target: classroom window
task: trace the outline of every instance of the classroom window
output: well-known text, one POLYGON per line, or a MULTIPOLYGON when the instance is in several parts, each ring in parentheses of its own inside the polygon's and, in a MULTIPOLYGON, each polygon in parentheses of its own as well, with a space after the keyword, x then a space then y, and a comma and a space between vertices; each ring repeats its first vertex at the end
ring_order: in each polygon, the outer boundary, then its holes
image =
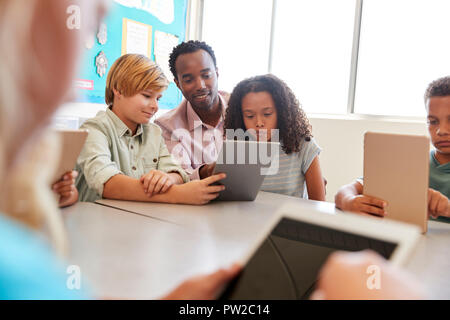
POLYGON ((276 9, 273 46, 272 72, 284 80, 294 91, 306 112, 313 113, 323 113, 342 114, 347 112, 348 92, 350 77, 352 46, 356 0, 319 0, 294 1, 278 0, 276 9))
POLYGON ((425 117, 423 94, 428 84, 433 80, 450 74, 450 42, 446 40, 450 29, 450 1, 446 0, 233 0, 202 0, 204 4, 203 21, 203 40, 211 44, 215 50, 218 58, 221 88, 229 91, 241 80, 250 76, 271 72, 284 80, 293 90, 307 113, 344 114, 348 112, 359 114, 416 117, 425 117), (275 10, 272 20, 272 6, 275 10), (360 25, 354 21, 362 21, 360 25))
POLYGON ((450 20, 448 16, 450 9, 450 0, 364 0, 363 5, 358 70, 356 86, 355 107, 355 113, 366 114, 399 115, 404 116, 425 116, 423 97, 424 92, 429 82, 439 77, 450 74, 450 43, 447 38, 450 30, 450 20))
POLYGON ((272 7, 272 0, 204 0, 203 22, 202 29, 202 40, 211 45, 216 55, 219 74, 219 89, 231 92, 236 84, 240 81, 248 77, 260 74, 268 73, 270 38, 272 7))

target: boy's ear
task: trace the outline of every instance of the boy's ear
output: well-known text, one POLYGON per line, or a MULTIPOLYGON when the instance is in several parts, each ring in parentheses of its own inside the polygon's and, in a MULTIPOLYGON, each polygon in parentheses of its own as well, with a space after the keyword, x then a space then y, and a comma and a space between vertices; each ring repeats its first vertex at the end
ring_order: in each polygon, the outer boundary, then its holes
POLYGON ((122 99, 122 95, 118 90, 114 89, 113 89, 114 96, 120 99, 121 97, 122 99))
POLYGON ((216 73, 217 79, 219 76, 219 71, 217 67, 216 68, 216 73))

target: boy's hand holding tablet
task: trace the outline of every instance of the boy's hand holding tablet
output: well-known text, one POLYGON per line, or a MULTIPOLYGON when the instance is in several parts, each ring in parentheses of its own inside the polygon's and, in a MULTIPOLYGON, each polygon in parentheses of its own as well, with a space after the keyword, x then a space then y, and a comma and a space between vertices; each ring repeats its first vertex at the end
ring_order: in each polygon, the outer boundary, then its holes
POLYGON ((201 180, 193 180, 183 185, 181 176, 177 173, 167 173, 157 170, 153 170, 139 178, 144 190, 148 197, 151 197, 157 194, 162 194, 168 191, 173 185, 176 189, 174 195, 174 199, 175 203, 183 203, 197 205, 205 204, 218 197, 220 191, 224 190, 225 186, 211 185, 214 183, 225 178, 226 174, 220 174, 212 175, 201 180))
POLYGON ((363 195, 363 185, 358 181, 356 181, 351 184, 346 185, 340 188, 338 193, 335 198, 336 207, 343 210, 348 211, 365 214, 369 214, 379 216, 384 216, 388 214, 385 209, 387 205, 386 201, 372 197, 367 195, 363 195))
POLYGON ((438 191, 437 191, 430 188, 428 190, 428 212, 429 216, 436 219, 440 216, 450 217, 450 202, 448 198, 444 195, 438 191))
POLYGON ((225 186, 221 185, 213 185, 214 183, 226 178, 226 174, 220 173, 221 174, 216 174, 201 180, 194 180, 187 183, 181 185, 173 186, 175 188, 176 186, 177 191, 174 195, 174 203, 180 203, 197 205, 201 205, 206 204, 218 197, 221 191, 225 190, 225 186))
MULTIPOLYGON (((335 199, 336 207, 342 210, 365 214, 377 215, 382 217, 390 214, 384 209, 388 206, 386 201, 362 194, 363 190, 363 186, 358 180, 352 183, 341 187, 335 199)), ((428 190, 428 215, 433 218, 436 218, 442 216, 450 217, 450 203, 448 198, 440 192, 430 188, 428 190)))

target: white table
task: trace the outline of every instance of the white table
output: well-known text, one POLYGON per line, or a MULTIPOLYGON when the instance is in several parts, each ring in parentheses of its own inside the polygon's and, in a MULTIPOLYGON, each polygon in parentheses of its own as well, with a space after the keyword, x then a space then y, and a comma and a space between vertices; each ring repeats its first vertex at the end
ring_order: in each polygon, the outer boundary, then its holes
POLYGON ((193 229, 199 232, 218 234, 233 238, 240 240, 248 240, 242 238, 245 234, 253 232, 258 232, 272 217, 280 206, 288 202, 292 202, 297 204, 304 210, 320 211, 325 213, 334 214, 336 211, 335 206, 325 202, 312 201, 265 192, 260 192, 255 201, 224 202, 220 201, 212 202, 204 206, 163 204, 102 199, 97 201, 96 203, 156 219, 185 227, 189 229, 193 229))
MULTIPOLYGON (((64 217, 72 247, 69 263, 79 265, 83 276, 100 296, 135 298, 156 298, 163 295, 182 281, 193 275, 213 271, 220 267, 227 266, 243 256, 257 238, 258 233, 273 216, 278 208, 287 202, 293 202, 302 210, 309 210, 323 214, 334 214, 338 212, 332 203, 309 201, 270 193, 260 192, 255 202, 214 202, 204 206, 175 205, 101 200, 101 204, 81 203, 63 210, 64 217), (115 206, 124 208, 128 211, 111 208, 115 206)), ((422 237, 418 247, 407 268, 425 284, 434 298, 450 298, 450 274, 446 273, 450 266, 450 224, 431 221, 428 233, 422 237)))

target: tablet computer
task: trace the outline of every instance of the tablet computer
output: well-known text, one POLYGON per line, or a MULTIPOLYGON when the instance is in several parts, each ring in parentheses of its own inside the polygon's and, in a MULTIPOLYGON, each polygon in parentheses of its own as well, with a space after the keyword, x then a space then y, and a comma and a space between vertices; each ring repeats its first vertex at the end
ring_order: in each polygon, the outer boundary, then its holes
POLYGON ((225 190, 221 192, 216 200, 229 201, 253 201, 257 195, 263 182, 265 176, 278 173, 279 149, 279 142, 263 142, 235 140, 224 140, 222 147, 215 165, 214 174, 219 173, 226 173, 227 177, 216 184, 225 185, 225 190))
POLYGON ((59 165, 53 177, 52 181, 55 182, 59 181, 63 175, 67 172, 71 171, 75 168, 77 159, 83 147, 88 135, 88 130, 58 130, 60 129, 54 131, 60 136, 61 146, 61 153, 59 165))
POLYGON ((273 220, 268 223, 258 239, 240 262, 244 266, 241 272, 225 289, 219 298, 223 299, 262 300, 276 300, 280 299, 293 300, 308 299, 315 289, 319 273, 330 254, 336 251, 359 251, 369 249, 375 251, 396 265, 402 265, 406 263, 420 236, 420 229, 416 226, 395 221, 363 216, 343 212, 335 215, 326 214, 312 210, 307 210, 294 204, 287 204, 278 211, 273 220))
POLYGON ((386 218, 410 223, 419 226, 424 234, 427 230, 428 212, 429 160, 430 142, 428 136, 395 134, 367 132, 364 137, 364 171, 363 194, 385 200, 388 204, 386 210, 388 214, 386 218))

